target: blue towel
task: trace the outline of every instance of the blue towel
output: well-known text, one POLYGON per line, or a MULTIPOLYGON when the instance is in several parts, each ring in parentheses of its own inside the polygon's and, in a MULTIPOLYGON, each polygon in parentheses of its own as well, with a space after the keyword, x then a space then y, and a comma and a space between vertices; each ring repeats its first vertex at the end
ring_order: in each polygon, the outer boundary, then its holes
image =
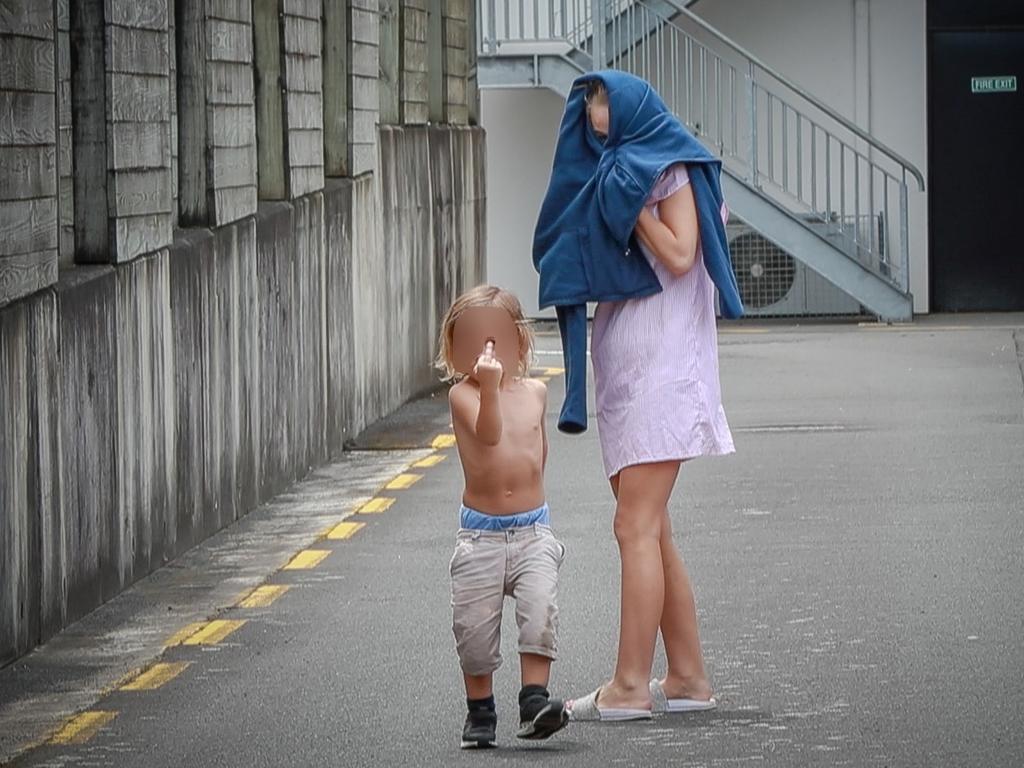
POLYGON ((721 209, 723 198, 720 185, 721 162, 682 126, 649 83, 628 73, 612 70, 587 74, 577 79, 568 97, 554 157, 551 177, 535 230, 532 260, 540 275, 540 308, 556 307, 566 370, 566 395, 557 426, 564 432, 579 433, 587 428, 586 391, 586 302, 623 300, 653 295, 662 290, 659 280, 639 249, 634 233, 635 223, 656 182, 671 165, 685 162, 696 203, 704 265, 718 290, 721 313, 727 318, 741 317, 743 308, 730 258, 721 209), (608 137, 603 143, 593 131, 586 114, 585 93, 588 82, 601 79, 608 93, 610 116, 608 137))

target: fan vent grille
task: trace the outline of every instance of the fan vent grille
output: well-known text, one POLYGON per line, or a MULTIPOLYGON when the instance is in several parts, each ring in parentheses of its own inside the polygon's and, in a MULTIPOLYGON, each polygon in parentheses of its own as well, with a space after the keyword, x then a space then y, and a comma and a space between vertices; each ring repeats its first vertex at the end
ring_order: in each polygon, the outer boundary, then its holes
POLYGON ((758 233, 748 232, 735 237, 730 244, 730 250, 742 301, 749 309, 764 309, 783 300, 792 288, 796 277, 796 263, 790 255, 758 233))

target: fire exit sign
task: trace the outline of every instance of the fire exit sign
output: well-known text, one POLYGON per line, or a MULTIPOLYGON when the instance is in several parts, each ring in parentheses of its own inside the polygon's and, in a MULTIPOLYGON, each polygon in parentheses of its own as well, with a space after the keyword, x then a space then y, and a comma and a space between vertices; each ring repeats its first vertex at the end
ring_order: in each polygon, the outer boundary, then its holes
POLYGON ((1017 91, 1017 76, 991 76, 987 77, 971 77, 971 89, 972 93, 990 93, 1013 92, 1017 91))

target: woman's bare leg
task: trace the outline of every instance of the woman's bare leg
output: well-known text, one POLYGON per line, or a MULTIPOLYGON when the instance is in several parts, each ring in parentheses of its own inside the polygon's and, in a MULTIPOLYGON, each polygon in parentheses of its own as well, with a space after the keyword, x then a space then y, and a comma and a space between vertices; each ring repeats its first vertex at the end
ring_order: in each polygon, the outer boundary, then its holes
POLYGON ((601 690, 600 703, 603 707, 646 708, 650 707, 649 682, 658 630, 663 611, 665 596, 665 576, 662 563, 661 544, 661 530, 666 519, 665 511, 678 473, 680 461, 631 466, 622 470, 618 478, 618 500, 614 524, 621 560, 621 594, 619 648, 614 678, 601 690))
POLYGON ((661 529, 660 545, 665 587, 664 604, 660 626, 668 660, 668 672, 663 684, 666 694, 670 698, 691 698, 705 700, 711 697, 712 691, 705 672, 700 642, 694 596, 687 571, 673 539, 670 519, 666 510, 661 529))
MULTIPOLYGON (((669 671, 662 683, 667 696, 671 698, 709 699, 713 692, 706 675, 700 643, 694 596, 687 571, 673 539, 670 519, 666 508, 661 530, 660 544, 665 585, 665 597, 660 626, 668 660, 669 671)), ((613 494, 617 501, 619 490, 619 476, 615 475, 610 481, 613 494)))

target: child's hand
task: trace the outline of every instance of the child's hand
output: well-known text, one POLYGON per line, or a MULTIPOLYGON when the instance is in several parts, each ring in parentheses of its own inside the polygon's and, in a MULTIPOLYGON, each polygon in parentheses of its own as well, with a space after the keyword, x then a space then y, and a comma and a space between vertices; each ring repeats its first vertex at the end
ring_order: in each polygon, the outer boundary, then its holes
POLYGON ((493 342, 488 341, 482 354, 478 357, 474 372, 474 376, 482 388, 496 391, 499 387, 503 374, 503 368, 499 360, 494 357, 494 346, 493 342))

